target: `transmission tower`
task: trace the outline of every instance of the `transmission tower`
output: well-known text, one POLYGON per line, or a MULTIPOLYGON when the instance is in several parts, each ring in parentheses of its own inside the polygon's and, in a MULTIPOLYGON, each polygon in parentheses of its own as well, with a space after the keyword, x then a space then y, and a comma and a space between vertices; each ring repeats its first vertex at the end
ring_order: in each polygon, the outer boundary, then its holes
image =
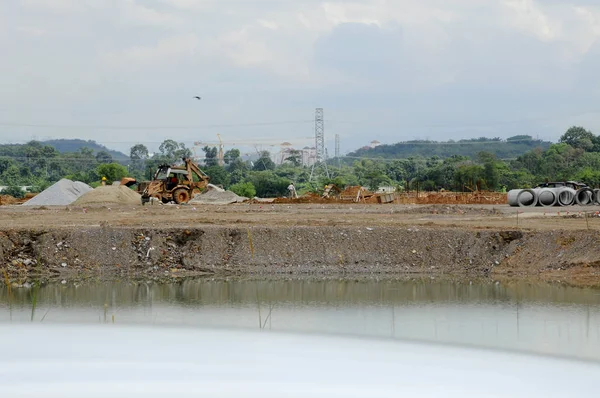
POLYGON ((323 108, 316 108, 315 115, 315 143, 316 155, 315 162, 312 166, 311 173, 309 181, 312 181, 313 177, 315 174, 315 170, 322 169, 324 170, 326 176, 329 178, 329 174, 326 161, 325 141, 324 134, 324 123, 323 108))
POLYGON ((339 134, 335 134, 335 156, 337 163, 339 169, 340 166, 340 139, 339 134))

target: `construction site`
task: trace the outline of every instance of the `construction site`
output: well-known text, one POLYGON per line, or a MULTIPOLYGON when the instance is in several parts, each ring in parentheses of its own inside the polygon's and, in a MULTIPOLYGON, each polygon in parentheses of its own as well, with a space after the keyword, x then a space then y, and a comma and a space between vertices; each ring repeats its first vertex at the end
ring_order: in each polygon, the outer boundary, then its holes
POLYGON ((56 205, 46 204, 76 192, 66 179, 22 205, 12 204, 0 206, 0 252, 7 276, 17 281, 39 278, 83 279, 100 277, 157 278, 208 275, 419 275, 477 278, 510 278, 568 282, 577 285, 596 285, 600 279, 600 261, 597 257, 600 206, 573 206, 550 210, 543 207, 511 208, 499 194, 395 194, 389 202, 389 194, 369 194, 366 190, 349 188, 329 197, 309 196, 297 198, 249 199, 235 196, 230 192, 211 189, 184 204, 141 203, 141 195, 126 186, 104 186, 79 190, 69 204, 56 205))
MULTIPOLYGON (((288 187, 289 195, 276 197, 244 197, 213 184, 195 159, 184 158, 182 165, 161 164, 150 181, 137 181, 130 177, 94 188, 82 182, 61 179, 38 194, 27 194, 22 200, 0 195, 0 256, 4 259, 6 279, 22 281, 32 278, 96 278, 100 277, 165 278, 205 275, 401 275, 454 276, 463 278, 525 279, 566 282, 576 285, 600 285, 600 260, 597 255, 600 208, 598 192, 574 181, 571 187, 547 185, 504 193, 483 191, 476 185, 464 192, 397 191, 397 187, 380 187, 375 192, 363 186, 338 187, 334 183, 298 196, 293 183, 288 187)), ((322 109, 317 108, 315 149, 309 157, 311 182, 320 174, 330 178, 324 145, 322 109)), ((218 161, 223 162, 223 144, 219 137, 218 161)), ((339 151, 339 140, 336 136, 336 156, 339 151)))

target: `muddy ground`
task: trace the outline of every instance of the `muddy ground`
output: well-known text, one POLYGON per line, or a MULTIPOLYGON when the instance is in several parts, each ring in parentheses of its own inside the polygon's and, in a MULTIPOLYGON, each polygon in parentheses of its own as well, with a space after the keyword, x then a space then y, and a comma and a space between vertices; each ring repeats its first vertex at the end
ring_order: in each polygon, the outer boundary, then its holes
POLYGON ((0 207, 0 256, 5 277, 12 281, 25 281, 32 278, 96 278, 100 277, 169 278, 193 275, 417 275, 505 279, 525 279, 566 282, 577 285, 600 285, 600 219, 597 207, 545 208, 513 208, 502 205, 450 205, 280 204, 235 204, 224 206, 112 206, 78 207, 68 206, 33 208, 6 206, 0 207))

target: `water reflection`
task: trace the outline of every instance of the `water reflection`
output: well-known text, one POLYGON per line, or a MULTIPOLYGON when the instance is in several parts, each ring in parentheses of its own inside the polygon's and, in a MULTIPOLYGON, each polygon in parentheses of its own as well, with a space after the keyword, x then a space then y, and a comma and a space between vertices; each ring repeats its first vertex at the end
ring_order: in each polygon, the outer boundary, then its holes
POLYGON ((120 282, 103 283, 35 285, 29 288, 14 288, 9 292, 6 286, 0 287, 0 322, 56 322, 152 324, 162 324, 194 326, 261 328, 274 330, 333 333, 445 342, 522 350, 600 360, 600 291, 557 285, 479 283, 421 280, 406 281, 384 280, 215 280, 199 279, 167 284, 120 282))

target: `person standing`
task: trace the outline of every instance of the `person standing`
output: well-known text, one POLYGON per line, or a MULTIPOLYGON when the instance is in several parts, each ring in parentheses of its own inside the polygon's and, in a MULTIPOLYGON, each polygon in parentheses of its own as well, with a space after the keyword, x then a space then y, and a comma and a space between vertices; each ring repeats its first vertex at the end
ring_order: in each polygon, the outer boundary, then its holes
POLYGON ((289 194, 289 198, 298 198, 297 193, 293 182, 287 187, 289 194))

